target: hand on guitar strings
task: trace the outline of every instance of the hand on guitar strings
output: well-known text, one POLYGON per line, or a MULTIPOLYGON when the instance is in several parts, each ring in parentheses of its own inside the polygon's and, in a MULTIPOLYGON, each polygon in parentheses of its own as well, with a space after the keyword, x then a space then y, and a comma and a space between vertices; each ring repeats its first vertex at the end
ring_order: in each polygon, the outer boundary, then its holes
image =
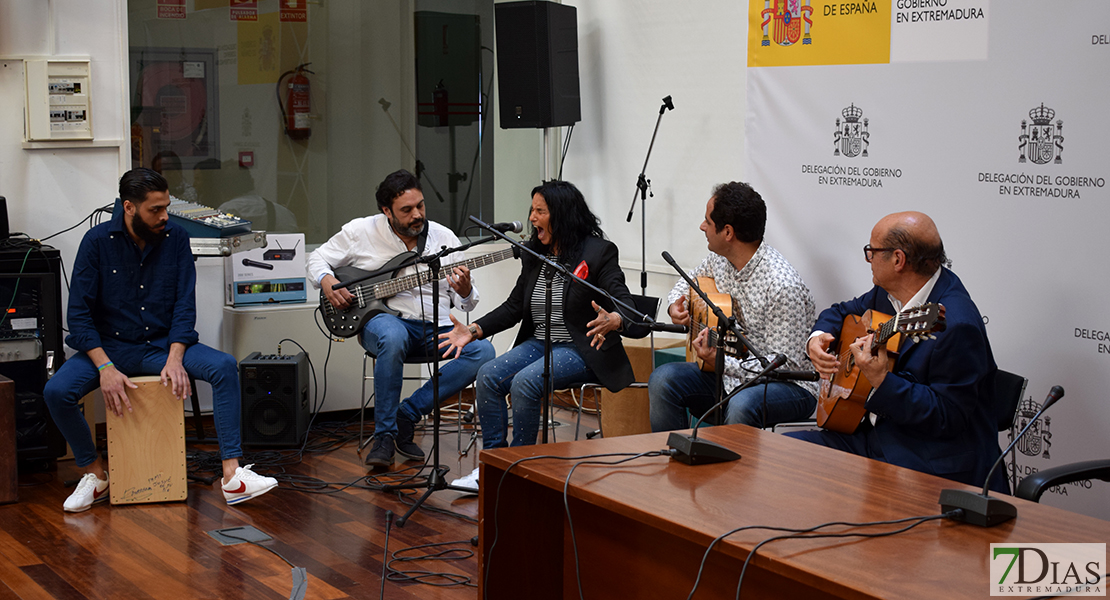
POLYGON ((600 349, 605 340, 605 335, 620 328, 622 323, 622 318, 618 313, 606 311, 595 302, 591 302, 594 309, 598 316, 595 319, 587 323, 587 327, 590 328, 587 332, 587 338, 591 340, 590 344, 592 348, 600 349))
POLYGON ((449 359, 455 356, 461 356, 462 349, 470 342, 477 338, 471 333, 468 326, 458 321, 453 314, 449 314, 453 327, 451 331, 439 335, 440 342, 438 347, 445 350, 442 356, 445 359, 449 359))
POLYGON ((451 288, 463 298, 467 298, 471 295, 472 289, 470 270, 465 266, 458 265, 454 267, 451 272, 447 274, 446 281, 451 288))
POLYGON ((340 288, 337 290, 332 289, 335 284, 340 282, 337 278, 330 274, 327 274, 321 279, 320 284, 325 296, 332 306, 338 310, 346 309, 351 303, 354 297, 347 288, 340 288))
POLYGON ((709 343, 708 339, 710 328, 703 328, 693 341, 694 349, 698 357, 704 364, 715 365, 717 352, 717 348, 709 343))
POLYGON ((831 334, 823 332, 809 339, 807 343, 807 353, 816 371, 826 377, 834 374, 840 369, 841 365, 839 357, 829 352, 828 349, 835 338, 831 334))
POLYGON ((875 333, 857 339, 849 348, 856 363, 873 388, 878 388, 888 372, 888 353, 885 343, 877 347, 877 355, 872 355, 870 349, 875 333))

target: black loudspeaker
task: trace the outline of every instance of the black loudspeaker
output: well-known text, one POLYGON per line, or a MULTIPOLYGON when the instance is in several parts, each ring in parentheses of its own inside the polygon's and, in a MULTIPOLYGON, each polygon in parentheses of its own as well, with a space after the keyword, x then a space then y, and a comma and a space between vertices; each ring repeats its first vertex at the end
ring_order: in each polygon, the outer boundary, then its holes
POLYGON ((306 433, 309 419, 308 376, 307 358, 303 352, 293 355, 265 355, 255 352, 239 363, 242 407, 242 444, 254 446, 300 446, 306 433))
POLYGON ((494 4, 500 114, 500 127, 504 129, 557 127, 574 124, 581 119, 576 14, 576 7, 538 0, 494 4))
POLYGON ((0 240, 7 240, 10 236, 8 214, 5 196, 0 196, 0 240))

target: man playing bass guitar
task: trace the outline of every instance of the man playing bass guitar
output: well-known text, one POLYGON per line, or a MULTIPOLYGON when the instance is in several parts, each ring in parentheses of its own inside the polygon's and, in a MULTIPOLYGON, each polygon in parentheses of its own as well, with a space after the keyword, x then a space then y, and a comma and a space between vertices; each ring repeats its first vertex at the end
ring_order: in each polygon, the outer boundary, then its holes
MULTIPOLYGON (((450 310, 452 303, 463 311, 473 311, 480 297, 466 266, 456 266, 449 272, 442 272, 448 285, 440 285, 439 298, 433 298, 431 282, 393 294, 384 301, 390 312, 381 312, 360 322, 359 339, 365 349, 376 356, 374 371, 375 403, 375 425, 374 444, 365 458, 366 464, 373 467, 388 467, 393 464, 395 451, 408 459, 424 460, 424 451, 413 441, 415 424, 433 409, 433 381, 429 380, 404 403, 399 405, 404 360, 427 357, 438 351, 438 334, 451 329, 450 310), (439 323, 431 323, 434 302, 439 302, 439 323)), ((336 269, 349 266, 369 271, 377 270, 402 253, 434 254, 444 247, 458 247, 460 243, 456 235, 440 224, 426 220, 424 200, 419 180, 407 170, 399 170, 387 176, 376 190, 376 201, 381 214, 354 219, 307 258, 309 279, 322 289, 326 302, 337 310, 347 309, 358 301, 347 288, 331 289, 339 281, 334 274, 336 269)), ((496 355, 490 341, 482 340, 467 346, 459 356, 441 366, 439 388, 441 398, 450 397, 474 381, 478 368, 496 355)), ((445 265, 461 261, 462 256, 448 255, 441 262, 445 265)), ((407 266, 398 276, 412 274, 416 269, 407 266)))
MULTIPOLYGON (((864 406, 870 413, 852 434, 825 430, 790 433, 786 435, 976 486, 982 485, 991 466, 1000 454, 993 403, 996 367, 981 315, 959 278, 945 266, 949 263, 936 224, 926 215, 915 211, 887 215, 876 224, 863 254, 871 266, 875 286, 864 295, 828 308, 819 315, 806 348, 816 370, 828 378, 850 361, 847 352, 838 357, 827 350, 840 333, 845 317, 872 310, 891 316, 930 302, 944 307, 945 328, 933 339, 905 340, 891 368, 886 345, 872 345, 873 334, 840 342, 873 388, 864 406)), ((996 491, 1008 491, 1001 470, 990 485, 996 491)))

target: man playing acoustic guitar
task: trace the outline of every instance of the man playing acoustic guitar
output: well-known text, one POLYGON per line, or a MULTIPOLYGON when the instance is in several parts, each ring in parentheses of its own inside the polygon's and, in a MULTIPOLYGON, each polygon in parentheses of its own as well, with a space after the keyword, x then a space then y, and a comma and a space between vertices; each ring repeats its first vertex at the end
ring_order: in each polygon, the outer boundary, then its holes
MULTIPOLYGON (((761 196, 747 184, 734 182, 717 186, 707 204, 705 218, 700 228, 705 233, 710 253, 690 274, 693 278, 711 278, 722 300, 716 303, 727 315, 730 309, 750 342, 768 355, 784 353, 788 360, 786 369, 807 370, 811 367, 802 349, 816 312, 812 296, 797 272, 783 256, 763 240, 767 208, 761 196)), ((710 343, 711 324, 692 317, 687 301, 689 285, 681 279, 670 293, 668 311, 674 323, 692 326, 691 347, 704 366, 701 370, 696 362, 669 363, 656 368, 649 380, 650 415, 653 432, 689 428, 688 411, 698 418, 716 403, 715 344, 710 343)), ((766 385, 754 385, 730 399, 724 412, 726 423, 741 423, 758 427, 809 418, 815 408, 815 383, 775 381, 766 385)), ((761 371, 761 362, 755 358, 743 360, 725 353, 724 392, 731 391, 761 371)))
MULTIPOLYGON (((959 278, 945 266, 949 264, 936 224, 926 215, 916 211, 887 215, 875 225, 863 254, 871 266, 875 286, 864 295, 829 308, 820 313, 806 348, 816 370, 827 378, 855 365, 873 389, 864 404, 869 414, 851 434, 825 430, 797 432, 786 435, 972 485, 982 485, 991 465, 1000 456, 993 403, 996 367, 981 315, 959 278), (927 303, 943 305, 945 326, 933 339, 903 340, 898 357, 888 354, 888 344, 872 344, 874 333, 852 340, 842 340, 840 357, 829 352, 830 344, 839 336, 846 317, 864 314, 868 309, 888 315, 904 314, 927 303)), ((990 487, 999 491, 1008 491, 1001 470, 990 487)))
MULTIPOLYGON (((480 298, 466 266, 456 266, 448 272, 443 270, 447 285, 439 285, 439 298, 433 298, 431 283, 395 293, 384 304, 399 316, 385 312, 368 317, 358 334, 362 346, 376 357, 374 372, 375 404, 375 426, 374 443, 364 462, 371 467, 388 467, 393 464, 395 451, 410 459, 423 460, 424 452, 413 442, 415 423, 431 412, 433 405, 433 381, 429 380, 399 407, 404 359, 431 357, 437 350, 439 334, 452 328, 450 309, 452 302, 463 311, 472 311, 480 298), (439 302, 439 323, 431 323, 434 302, 439 302)), ((387 176, 376 190, 376 201, 381 214, 355 219, 343 226, 342 230, 309 255, 306 266, 311 280, 322 289, 327 301, 337 309, 346 309, 357 301, 347 288, 331 289, 339 281, 334 274, 336 268, 351 266, 368 271, 378 270, 401 253, 435 254, 445 247, 452 248, 461 245, 456 235, 440 224, 426 220, 424 200, 419 180, 407 170, 399 170, 387 176)), ((478 368, 495 356, 495 350, 488 340, 467 345, 458 357, 444 364, 440 370, 439 392, 442 398, 449 398, 474 381, 478 368)), ((460 262, 463 257, 452 254, 443 258, 442 265, 460 262)), ((407 267, 399 275, 412 274, 415 268, 407 267)))

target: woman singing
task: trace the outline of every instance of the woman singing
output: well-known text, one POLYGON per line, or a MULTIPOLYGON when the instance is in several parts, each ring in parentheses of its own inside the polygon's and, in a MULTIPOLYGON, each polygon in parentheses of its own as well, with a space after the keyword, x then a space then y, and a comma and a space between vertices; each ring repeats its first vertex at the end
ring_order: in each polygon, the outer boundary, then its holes
MULTIPOLYGON (((481 366, 477 376, 477 411, 483 430, 483 449, 507 446, 507 394, 511 393, 514 429, 513 446, 535 444, 539 428, 543 380, 547 281, 546 266, 528 253, 521 257, 521 273, 507 301, 469 326, 456 322, 453 330, 440 336, 447 358, 458 352, 468 343, 521 324, 513 349, 481 366)), ((551 332, 552 347, 551 370, 553 389, 562 389, 596 381, 615 393, 634 381, 633 371, 621 342, 621 336, 644 337, 649 329, 625 322, 607 298, 556 273, 552 277, 551 332)), ((534 230, 526 246, 558 263, 630 306, 632 298, 619 265, 617 247, 607 240, 579 190, 571 183, 553 180, 533 189, 529 220, 534 230)), ((478 490, 477 468, 468 476, 454 481, 451 485, 478 490)))

